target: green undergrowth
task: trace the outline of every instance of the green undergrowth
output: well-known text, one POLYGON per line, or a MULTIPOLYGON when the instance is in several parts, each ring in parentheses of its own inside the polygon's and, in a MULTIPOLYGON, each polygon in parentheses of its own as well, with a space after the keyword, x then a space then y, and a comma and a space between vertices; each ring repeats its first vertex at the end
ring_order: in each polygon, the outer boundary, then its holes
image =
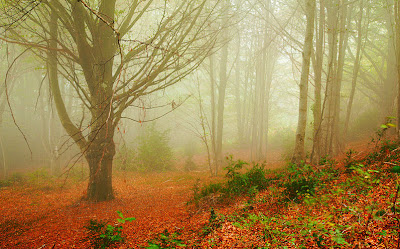
POLYGON ((104 221, 94 220, 96 219, 91 219, 85 227, 88 231, 88 235, 82 239, 82 242, 88 241, 91 247, 91 248, 98 249, 104 249, 116 245, 123 243, 125 241, 125 237, 122 232, 123 228, 123 224, 127 222, 131 222, 136 219, 132 217, 124 217, 121 211, 117 211, 119 218, 115 219, 117 223, 113 224, 108 224, 104 221))
POLYGON ((74 167, 64 172, 58 172, 61 170, 52 173, 48 168, 38 168, 34 170, 25 172, 14 172, 4 179, 0 179, 0 188, 15 187, 29 187, 40 190, 47 191, 57 190, 64 187, 70 183, 79 183, 85 181, 88 177, 88 171, 86 168, 78 167, 74 167))
POLYGON ((225 180, 222 182, 212 183, 201 186, 197 182, 193 189, 194 194, 193 198, 190 202, 198 203, 210 197, 215 197, 218 202, 226 201, 238 196, 245 195, 251 198, 257 195, 258 192, 264 190, 269 186, 272 179, 267 177, 267 171, 264 164, 254 164, 248 169, 244 171, 244 167, 249 164, 241 160, 233 160, 231 155, 227 160, 228 165, 225 169, 226 171, 225 180))
POLYGON ((400 195, 399 191, 400 155, 400 145, 399 141, 381 140, 370 154, 360 158, 358 153, 352 150, 347 151, 345 160, 337 162, 325 156, 317 166, 304 163, 299 165, 289 164, 284 170, 266 171, 263 165, 253 165, 246 170, 242 169, 247 163, 239 160, 235 161, 230 157, 227 169, 227 173, 224 181, 195 187, 193 201, 198 204, 212 196, 219 202, 237 196, 248 197, 246 202, 228 214, 211 209, 210 219, 197 234, 210 246, 228 246, 227 242, 220 238, 226 236, 226 227, 233 227, 231 237, 235 237, 235 246, 246 248, 350 248, 356 244, 360 248, 392 248, 400 238, 400 195))

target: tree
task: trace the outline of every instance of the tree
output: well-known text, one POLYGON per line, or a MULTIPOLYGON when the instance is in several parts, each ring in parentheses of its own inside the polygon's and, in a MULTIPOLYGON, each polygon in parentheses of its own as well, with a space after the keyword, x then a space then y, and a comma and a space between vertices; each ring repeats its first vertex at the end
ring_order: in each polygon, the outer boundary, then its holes
POLYGON ((359 10, 360 8, 359 18, 357 22, 357 43, 356 54, 353 71, 352 80, 352 85, 349 100, 347 107, 345 122, 344 130, 344 134, 345 140, 348 130, 349 124, 352 106, 353 104, 356 87, 357 83, 358 75, 360 67, 361 56, 362 36, 362 26, 364 7, 364 1, 360 0, 360 5, 359 10))
MULTIPOLYGON (((114 132, 126 109, 141 97, 166 88, 178 82, 195 69, 210 52, 217 36, 218 32, 210 28, 209 24, 218 18, 214 10, 220 1, 210 2, 205 0, 173 1, 134 1, 122 3, 115 0, 84 1, 46 0, 37 3, 35 8, 23 8, 33 4, 20 1, 11 4, 15 10, 28 10, 18 22, 18 27, 13 27, 3 39, 9 42, 36 48, 38 57, 49 61, 50 80, 51 90, 60 120, 64 128, 88 162, 90 173, 87 195, 88 200, 99 201, 109 200, 114 197, 112 186, 112 163, 115 153, 114 132), (75 94, 90 115, 89 121, 82 115, 83 123, 74 119, 67 108, 60 90, 60 84, 68 84, 75 90, 75 94), (121 78, 121 72, 128 73, 126 79, 121 78), (17 30, 23 30, 28 36, 23 35, 17 30), (47 57, 42 54, 42 50, 47 51, 47 57), (146 30, 140 29, 146 24, 146 30)), ((16 22, 11 15, 8 24, 16 22)))
POLYGON ((310 61, 313 43, 314 25, 315 9, 316 4, 315 0, 307 0, 305 9, 306 9, 307 24, 303 52, 303 58, 300 85, 299 113, 298 124, 296 135, 296 140, 294 154, 292 160, 293 163, 298 163, 305 158, 304 144, 305 140, 305 134, 307 119, 308 88, 308 84, 310 65, 310 61))

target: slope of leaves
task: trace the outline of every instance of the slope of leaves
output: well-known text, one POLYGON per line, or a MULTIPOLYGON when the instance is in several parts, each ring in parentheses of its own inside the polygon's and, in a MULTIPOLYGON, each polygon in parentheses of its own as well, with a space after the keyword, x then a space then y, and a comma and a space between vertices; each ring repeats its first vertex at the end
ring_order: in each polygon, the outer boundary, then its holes
POLYGON ((278 180, 265 191, 260 193, 251 203, 245 202, 240 209, 236 208, 224 214, 224 218, 216 228, 205 237, 200 243, 202 247, 225 248, 229 247, 246 248, 398 248, 399 238, 400 203, 398 203, 398 183, 399 177, 396 171, 400 164, 399 144, 395 142, 384 142, 380 148, 362 158, 355 159, 350 155, 344 160, 338 163, 326 159, 323 165, 312 166, 308 165, 291 166, 278 174, 278 180))

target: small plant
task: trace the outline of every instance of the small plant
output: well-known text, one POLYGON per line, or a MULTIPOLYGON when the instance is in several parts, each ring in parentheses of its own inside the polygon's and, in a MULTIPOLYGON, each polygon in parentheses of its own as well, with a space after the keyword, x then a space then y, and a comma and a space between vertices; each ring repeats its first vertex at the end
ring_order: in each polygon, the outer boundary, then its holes
POLYGON ((329 156, 330 155, 326 155, 320 159, 319 165, 328 165, 332 166, 332 165, 336 164, 336 161, 329 156))
POLYGON ((376 137, 373 137, 371 141, 371 142, 375 142, 375 149, 377 150, 379 146, 379 142, 383 140, 386 136, 387 133, 389 129, 397 126, 392 122, 397 118, 395 117, 386 117, 386 121, 385 123, 380 125, 380 127, 375 133, 376 137))
POLYGON ((84 241, 89 241, 91 246, 96 249, 99 248, 103 249, 115 244, 124 242, 125 238, 122 234, 122 228, 123 230, 122 224, 128 221, 130 222, 136 219, 132 217, 126 219, 121 212, 117 211, 120 218, 117 219, 117 224, 113 226, 102 221, 98 221, 93 219, 90 220, 88 225, 84 227, 89 230, 89 234, 87 238, 84 239, 84 241))
POLYGON ((290 201, 291 200, 297 203, 300 203, 306 195, 314 195, 315 191, 316 183, 317 183, 315 179, 308 179, 304 177, 285 183, 285 189, 283 193, 286 197, 286 201, 290 201))
POLYGON ((150 249, 171 249, 179 247, 186 247, 186 244, 183 243, 183 241, 177 238, 180 234, 179 232, 169 233, 167 229, 165 229, 163 233, 160 233, 156 239, 150 242, 148 242, 148 247, 145 248, 150 249))
POLYGON ((210 216, 208 224, 203 227, 202 231, 202 235, 205 236, 211 233, 215 230, 221 227, 222 224, 226 217, 217 215, 214 209, 212 207, 210 211, 210 216))
POLYGON ((51 177, 51 176, 48 171, 49 170, 42 168, 38 168, 40 169, 37 169, 31 173, 28 174, 28 181, 33 184, 40 184, 40 183, 48 181, 51 177))
POLYGON ((264 165, 254 164, 247 172, 243 173, 238 172, 248 163, 240 160, 236 161, 232 160, 232 155, 228 159, 227 173, 226 176, 228 180, 224 189, 223 190, 223 194, 228 197, 231 196, 235 196, 245 194, 252 196, 256 192, 266 189, 269 184, 269 179, 266 178, 265 173, 264 165))
POLYGON ((12 175, 5 179, 0 181, 0 188, 3 187, 7 187, 13 185, 21 185, 25 183, 26 183, 27 180, 25 176, 21 173, 17 172, 18 173, 13 173, 12 175))
POLYGON ((243 166, 248 164, 245 162, 240 160, 234 161, 231 156, 226 159, 228 159, 228 165, 225 169, 227 170, 226 176, 227 180, 222 183, 213 183, 206 185, 202 187, 199 187, 199 182, 196 183, 193 189, 194 193, 193 199, 197 203, 203 198, 214 194, 218 194, 219 200, 226 200, 230 198, 242 195, 246 195, 253 199, 259 191, 265 190, 269 186, 270 180, 266 176, 264 165, 255 164, 250 169, 243 173, 239 172, 242 170, 243 166))
POLYGON ((353 155, 356 153, 354 150, 350 149, 346 152, 346 158, 344 160, 344 165, 346 169, 348 169, 353 166, 357 163, 357 161, 353 159, 353 155))

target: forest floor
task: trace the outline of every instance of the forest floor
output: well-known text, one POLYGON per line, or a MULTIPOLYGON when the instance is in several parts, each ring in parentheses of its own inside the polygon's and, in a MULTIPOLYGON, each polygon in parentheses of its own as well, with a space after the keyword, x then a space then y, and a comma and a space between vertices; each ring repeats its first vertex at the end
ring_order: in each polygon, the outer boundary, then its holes
MULTIPOLYGON (((199 199, 197 204, 187 204, 193 197, 193 191, 195 184, 200 182, 204 190, 212 182, 227 182, 225 176, 210 178, 208 171, 155 173, 116 172, 113 178, 116 200, 100 203, 89 203, 81 199, 85 192, 87 182, 73 178, 69 179, 65 185, 61 179, 53 179, 44 174, 29 175, 29 182, 17 183, 0 188, 0 248, 90 248, 90 241, 83 239, 89 236, 87 227, 90 220, 102 221, 117 227, 118 210, 126 217, 135 217, 136 220, 123 224, 122 233, 126 238, 125 243, 116 244, 115 248, 161 248, 184 248, 183 243, 188 248, 398 248, 400 220, 396 188, 399 177, 397 173, 392 173, 400 163, 399 143, 391 143, 381 148, 366 148, 365 144, 354 145, 356 152, 352 152, 334 159, 328 159, 320 165, 281 169, 285 164, 279 157, 277 153, 269 158, 272 163, 266 165, 276 171, 267 171, 268 184, 263 191, 257 191, 252 195, 246 194, 227 200, 222 200, 221 195, 216 192, 199 199), (300 185, 296 190, 296 195, 288 200, 288 188, 300 185)), ((197 158, 198 162, 205 159, 197 158)))

